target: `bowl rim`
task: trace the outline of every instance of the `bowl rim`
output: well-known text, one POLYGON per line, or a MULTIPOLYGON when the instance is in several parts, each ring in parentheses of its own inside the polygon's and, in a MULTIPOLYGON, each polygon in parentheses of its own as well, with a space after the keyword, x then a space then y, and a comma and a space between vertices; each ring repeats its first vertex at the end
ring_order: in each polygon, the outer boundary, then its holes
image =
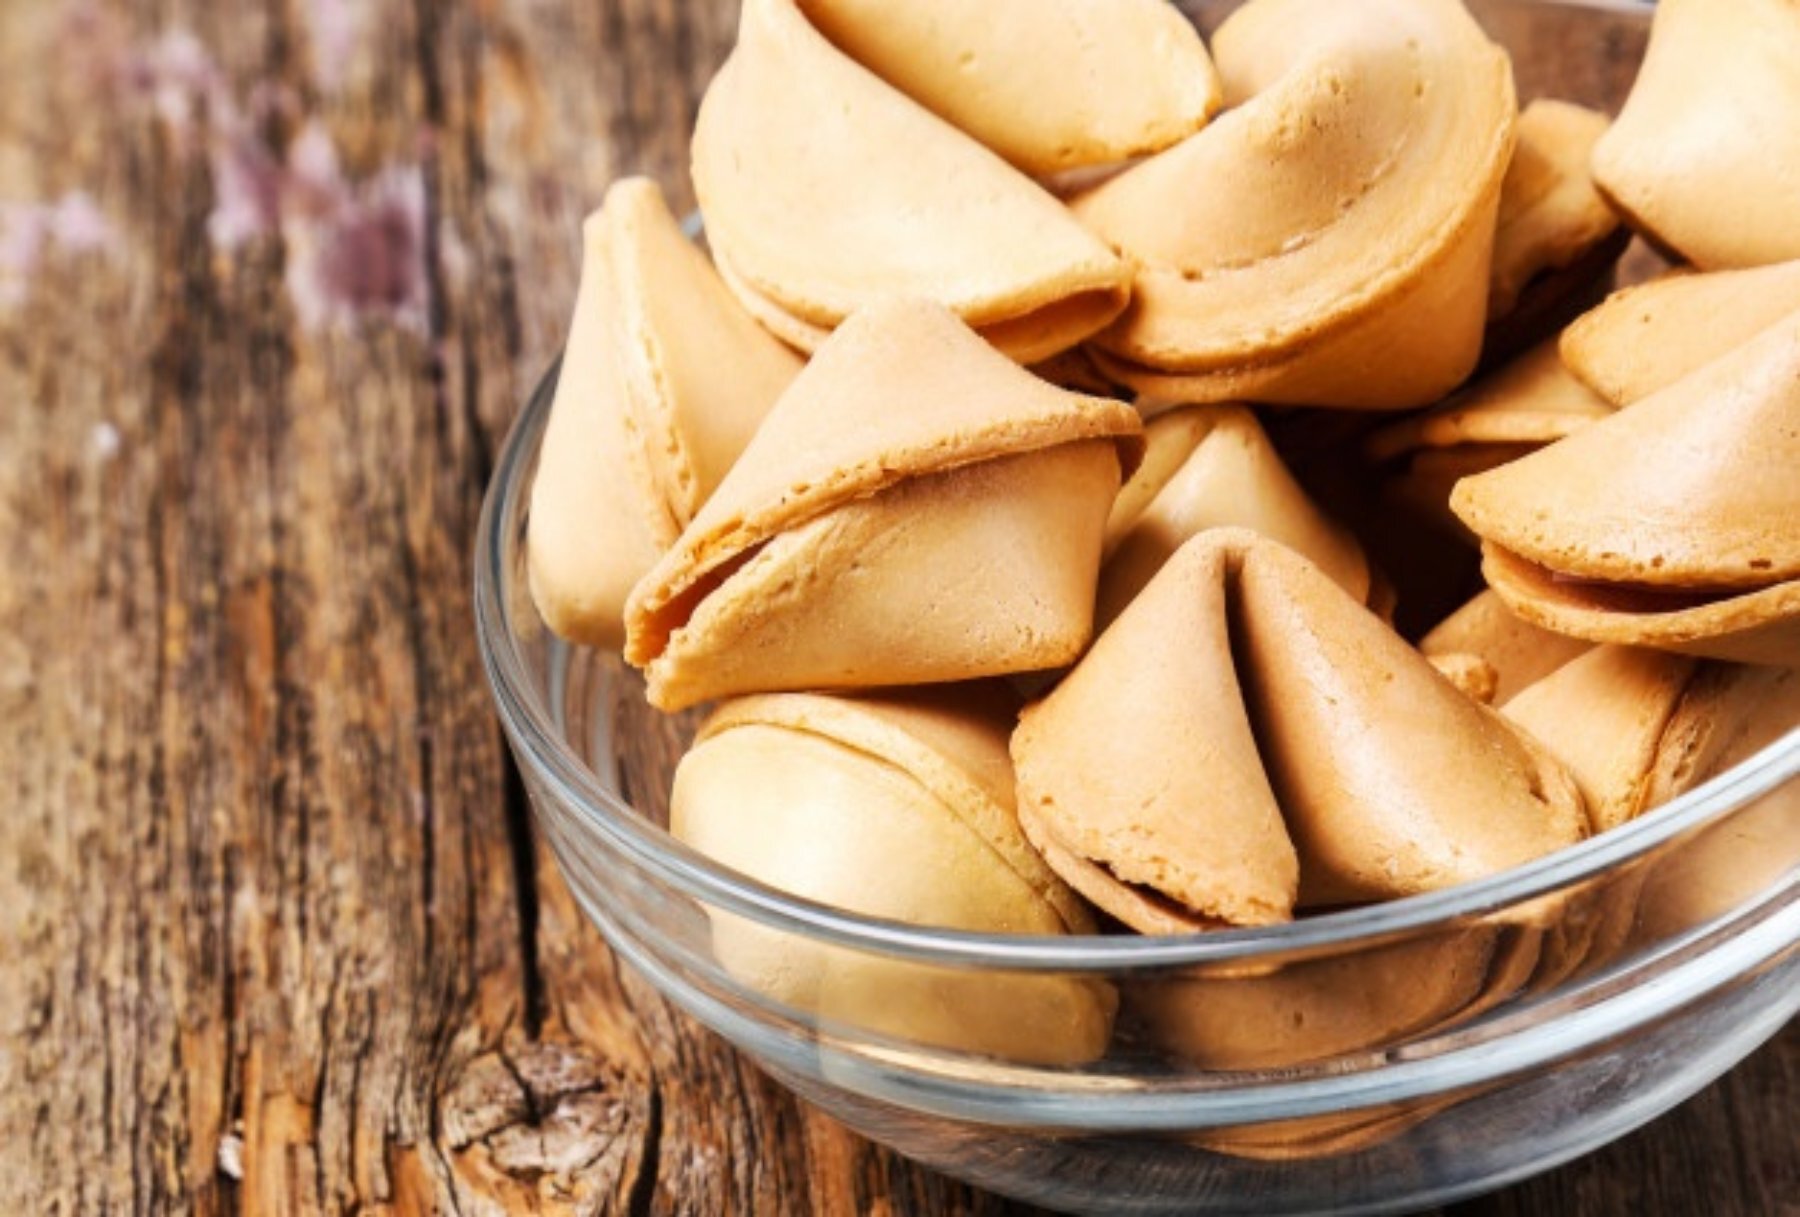
MULTIPOLYGON (((1622 826, 1494 875, 1440 890, 1366 906, 1312 915, 1282 924, 1171 935, 1007 935, 925 926, 859 914, 789 894, 712 860, 682 842, 604 787, 564 739, 548 706, 535 693, 506 611, 508 533, 517 533, 527 509, 526 478, 534 463, 560 371, 560 358, 551 364, 506 436, 482 505, 477 529, 473 587, 478 647, 499 718, 526 776, 638 867, 688 898, 815 941, 928 964, 1025 972, 1116 972, 1334 952, 1350 945, 1365 946, 1512 911, 1520 916, 1522 905, 1604 874, 1742 807, 1800 774, 1800 726, 1719 776, 1622 826)), ((1762 898, 1777 898, 1800 883, 1800 868, 1791 868, 1762 898)), ((564 645, 538 621, 549 646, 564 645)))

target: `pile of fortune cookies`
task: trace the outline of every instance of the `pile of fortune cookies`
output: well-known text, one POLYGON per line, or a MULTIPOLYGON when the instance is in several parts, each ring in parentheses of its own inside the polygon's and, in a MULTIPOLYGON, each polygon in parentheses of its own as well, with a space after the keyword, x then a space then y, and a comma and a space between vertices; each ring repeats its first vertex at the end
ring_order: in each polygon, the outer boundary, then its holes
MULTIPOLYGON (((715 861, 785 892, 867 916, 994 935, 1191 934, 1280 924, 1483 879, 1614 828, 1724 772, 1800 722, 1800 6, 1755 0, 1662 0, 1640 75, 1617 119, 1553 98, 1518 105, 1510 60, 1455 0, 1249 0, 1205 42, 1165 1, 744 0, 737 45, 706 91, 691 144, 705 247, 687 238, 654 183, 619 180, 585 224, 579 292, 530 497, 527 545, 531 595, 547 627, 571 643, 622 653, 658 711, 712 705, 672 781, 670 830, 715 861), (1403 637, 1411 544, 1466 557, 1465 605, 1403 637), (1671 264, 1657 278, 1606 295, 1634 234, 1671 264)), ((1660 883, 1652 869, 1633 880, 1628 908, 1550 908, 1339 958, 1118 986, 1095 976, 957 972, 828 948, 715 913, 713 948, 732 976, 804 1014, 930 1046, 1036 1065, 1079 1067, 1115 1050, 1120 1027, 1189 1068, 1261 1070, 1377 1047, 1465 1020, 1597 951, 1732 899, 1716 882, 1660 883)), ((1783 804, 1733 830, 1776 874, 1800 857, 1793 784, 1783 804)))

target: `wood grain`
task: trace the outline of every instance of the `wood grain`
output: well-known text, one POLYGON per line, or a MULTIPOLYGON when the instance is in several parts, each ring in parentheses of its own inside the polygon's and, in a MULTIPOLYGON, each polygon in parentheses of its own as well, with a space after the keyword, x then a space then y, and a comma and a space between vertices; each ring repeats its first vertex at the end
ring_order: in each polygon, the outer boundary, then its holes
MULTIPOLYGON (((648 171, 685 197, 685 138, 701 88, 729 44, 733 6, 672 0, 273 0, 233 6, 12 1, 0 15, 0 436, 0 769, 9 799, 0 839, 0 1213, 994 1213, 1023 1211, 908 1165, 797 1103, 668 1006, 609 955, 539 852, 481 680, 469 608, 470 536, 495 449, 524 394, 559 344, 575 285, 578 221, 614 175, 648 171)), ((1800 1205, 1790 1123, 1800 1101, 1800 1040, 1792 1032, 1656 1127, 1546 1178, 1456 1210, 1468 1213, 1774 1213, 1800 1205)))

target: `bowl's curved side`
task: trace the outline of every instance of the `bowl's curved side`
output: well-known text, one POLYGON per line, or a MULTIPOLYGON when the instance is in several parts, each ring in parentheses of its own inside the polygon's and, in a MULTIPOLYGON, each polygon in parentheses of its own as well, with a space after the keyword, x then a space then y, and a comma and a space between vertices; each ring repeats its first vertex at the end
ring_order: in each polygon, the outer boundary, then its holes
MULTIPOLYGON (((677 1003, 797 1091, 878 1140, 965 1180, 1056 1207, 1138 1213, 1220 1211, 1361 1212, 1449 1202, 1559 1164, 1643 1124, 1728 1069, 1800 1011, 1800 865, 1791 828, 1800 810, 1800 729, 1725 774, 1626 827, 1477 884, 1268 929, 1148 939, 994 937, 881 921, 798 900, 710 862, 664 832, 669 773, 692 734, 696 716, 666 718, 644 707, 638 678, 615 659, 569 648, 545 630, 526 589, 523 540, 530 481, 556 380, 554 366, 519 417, 500 455, 476 536, 474 599, 483 665, 541 828, 579 902, 617 951, 677 1003), (1067 974, 1119 987, 1127 1005, 1109 1055, 1088 1069, 1056 1069, 951 1051, 881 1034, 820 1006, 784 1002, 721 966, 712 938, 720 920, 743 919, 805 951, 903 963, 921 976, 1067 974), (1281 980, 1470 935, 1485 944, 1453 1001, 1413 1003, 1428 1014, 1378 1047, 1332 1044, 1314 1057, 1225 1067, 1162 1053, 1143 1031, 1144 993, 1232 985, 1248 1019, 1297 1016, 1281 980), (1773 837, 1744 829, 1773 817, 1789 829, 1773 837), (1761 849, 1754 869, 1732 862, 1761 849), (1704 856, 1706 873, 1683 877, 1704 856)), ((1524 59, 1520 96, 1552 92, 1615 109, 1630 81, 1580 59, 1600 37, 1641 48, 1648 7, 1620 0, 1471 0, 1471 8, 1524 59)), ((1203 25, 1228 4, 1186 0, 1203 25)))

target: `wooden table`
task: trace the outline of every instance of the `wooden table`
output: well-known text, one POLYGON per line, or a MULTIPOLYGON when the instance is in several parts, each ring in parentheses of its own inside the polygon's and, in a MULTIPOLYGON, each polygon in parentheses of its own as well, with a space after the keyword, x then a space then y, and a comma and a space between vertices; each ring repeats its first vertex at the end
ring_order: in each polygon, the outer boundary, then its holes
MULTIPOLYGON (((469 604, 471 534, 496 445, 562 336, 575 285, 578 222, 611 177, 636 170, 679 184, 696 98, 732 34, 728 1, 331 0, 235 5, 8 0, 0 9, 0 756, 7 800, 0 835, 0 1213, 1005 1212, 1010 1206, 909 1166, 795 1102, 622 969, 578 913, 537 846, 479 672, 469 604)), ((1800 1036, 1793 1031, 1670 1117, 1596 1156, 1458 1212, 1760 1215, 1800 1211, 1792 1125, 1800 1111, 1800 1036)))

